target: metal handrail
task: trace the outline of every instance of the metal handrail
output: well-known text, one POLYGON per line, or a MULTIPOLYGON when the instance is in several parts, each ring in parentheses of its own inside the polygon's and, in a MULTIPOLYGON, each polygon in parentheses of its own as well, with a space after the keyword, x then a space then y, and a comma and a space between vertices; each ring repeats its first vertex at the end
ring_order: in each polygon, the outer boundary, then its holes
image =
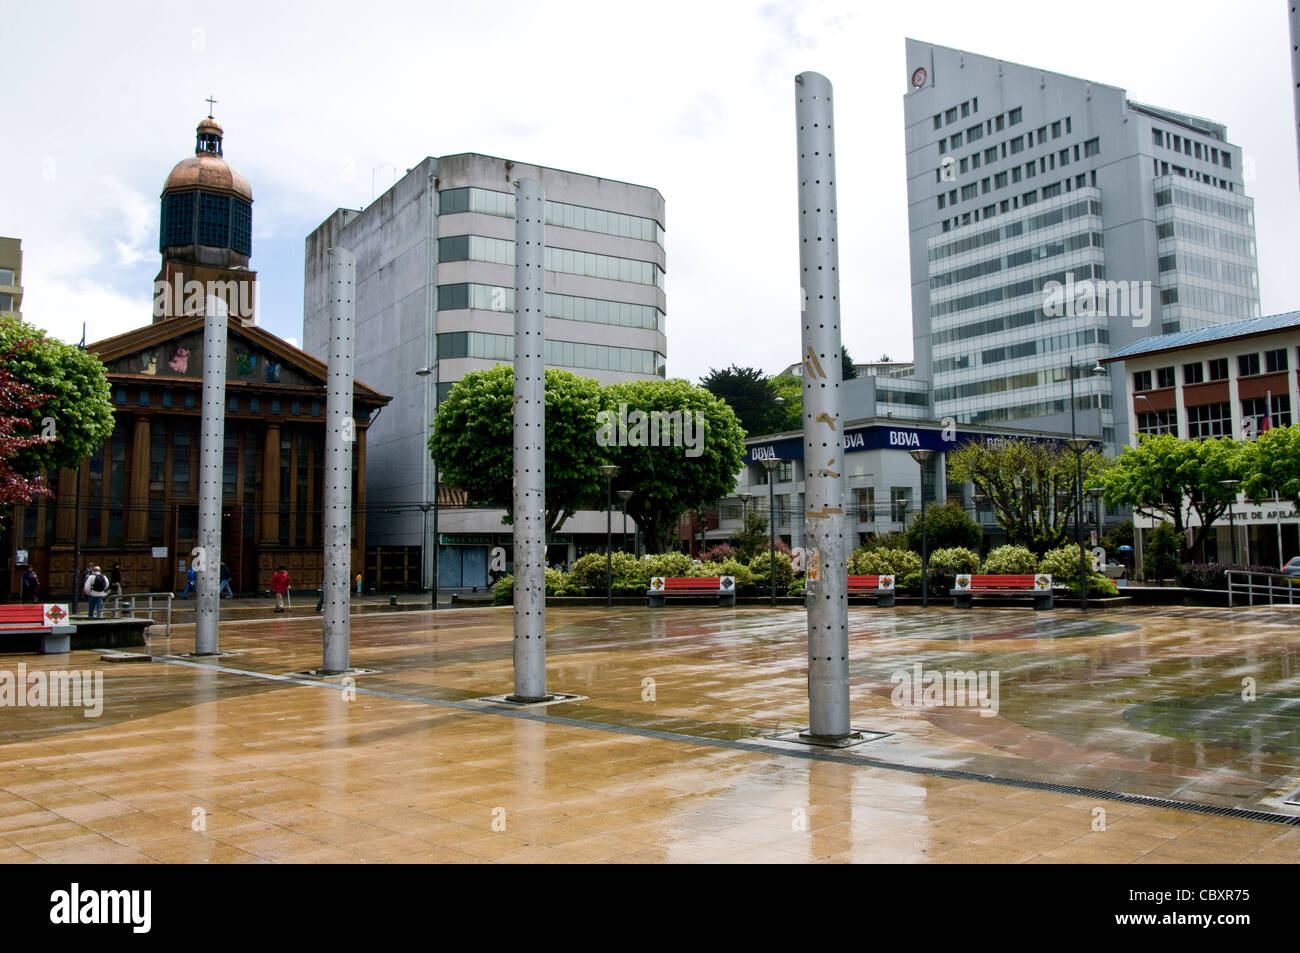
POLYGON ((1288 605, 1296 605, 1296 590, 1300 585, 1300 579, 1282 574, 1234 570, 1226 570, 1225 574, 1228 583, 1229 607, 1237 605, 1233 594, 1240 593, 1246 595, 1248 606, 1255 606, 1256 591, 1260 592, 1261 604, 1273 605, 1282 602, 1288 605), (1274 600, 1274 594, 1284 592, 1286 596, 1285 600, 1274 600), (1241 582, 1237 582, 1233 577, 1245 577, 1241 582), (1257 583, 1255 579, 1264 579, 1263 583, 1257 583), (1267 602, 1262 601, 1267 595, 1267 602))
POLYGON ((154 611, 165 612, 165 638, 171 638, 172 612, 172 603, 174 599, 174 592, 145 592, 106 596, 106 604, 110 599, 114 603, 109 611, 113 611, 113 618, 118 618, 121 611, 121 604, 123 600, 129 600, 129 612, 133 616, 137 613, 136 599, 148 599, 145 611, 152 620, 154 611), (156 611, 153 603, 155 597, 166 599, 165 607, 159 606, 156 611))

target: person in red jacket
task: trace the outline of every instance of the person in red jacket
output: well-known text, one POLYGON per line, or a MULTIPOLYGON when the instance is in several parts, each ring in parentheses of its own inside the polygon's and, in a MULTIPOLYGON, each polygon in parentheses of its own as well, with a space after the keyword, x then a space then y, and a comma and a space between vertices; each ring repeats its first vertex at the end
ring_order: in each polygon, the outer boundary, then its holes
POLYGON ((290 578, 286 567, 281 564, 271 578, 271 588, 276 598, 276 612, 284 612, 286 599, 290 584, 290 578))

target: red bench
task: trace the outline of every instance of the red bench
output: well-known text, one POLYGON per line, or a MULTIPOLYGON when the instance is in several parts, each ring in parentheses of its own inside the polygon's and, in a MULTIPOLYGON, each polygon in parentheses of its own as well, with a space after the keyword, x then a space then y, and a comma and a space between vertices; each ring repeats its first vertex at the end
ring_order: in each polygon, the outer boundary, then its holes
POLYGON ((30 604, 26 605, 0 605, 0 634, 41 635, 41 654, 61 654, 70 651, 70 637, 76 627, 68 623, 69 617, 67 604, 30 604))
POLYGON ((735 581, 733 576, 712 577, 653 577, 647 593, 650 607, 662 607, 665 603, 665 597, 669 595, 718 595, 719 605, 735 605, 735 581))
POLYGON ((876 596, 878 607, 891 607, 895 605, 895 577, 891 575, 848 575, 847 580, 847 596, 876 596))
POLYGON ((1052 578, 1050 574, 1011 574, 999 575, 959 574, 951 591, 954 608, 971 608, 972 597, 978 595, 990 595, 1004 597, 1032 597, 1035 609, 1051 609, 1053 605, 1052 578))

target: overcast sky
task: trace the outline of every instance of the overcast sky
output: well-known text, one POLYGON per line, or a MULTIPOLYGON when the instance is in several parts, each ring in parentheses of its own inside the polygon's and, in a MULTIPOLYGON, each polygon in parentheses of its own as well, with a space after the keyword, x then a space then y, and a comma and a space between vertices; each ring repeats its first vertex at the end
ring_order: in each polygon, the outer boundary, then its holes
POLYGON ((906 36, 1123 87, 1136 100, 1221 121, 1253 169, 1263 313, 1300 309, 1300 295, 1291 289, 1300 247, 1300 214, 1286 0, 1156 3, 927 2, 895 3, 552 2, 186 3, 2 3, 0 7, 6 45, 0 79, 5 133, 0 148, 0 234, 24 240, 24 317, 68 341, 99 339, 150 323, 152 280, 158 270, 158 195, 170 168, 193 151, 194 127, 215 95, 229 162, 249 177, 254 191, 252 263, 261 284, 259 324, 296 342, 302 338, 303 239, 337 207, 363 207, 424 156, 478 152, 654 186, 666 197, 668 373, 693 380, 730 362, 775 372, 796 359, 799 345, 793 76, 804 69, 821 71, 835 84, 844 339, 856 360, 912 356, 902 100, 907 87, 906 36))

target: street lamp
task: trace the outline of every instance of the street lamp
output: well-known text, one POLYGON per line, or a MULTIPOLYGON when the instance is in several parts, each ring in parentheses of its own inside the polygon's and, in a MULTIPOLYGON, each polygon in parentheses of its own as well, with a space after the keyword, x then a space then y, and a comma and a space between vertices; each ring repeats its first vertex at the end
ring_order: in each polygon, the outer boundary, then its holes
POLYGON ((1234 504, 1236 496, 1236 489, 1241 481, 1237 479, 1226 479, 1218 482, 1229 491, 1230 532, 1231 542, 1232 561, 1235 566, 1238 560, 1237 539, 1235 532, 1234 504))
POLYGON ((632 490, 625 489, 616 492, 622 503, 622 514, 623 518, 621 550, 627 552, 626 528, 627 514, 627 502, 633 494, 632 490))
MULTIPOLYGON (((431 456, 429 462, 432 469, 432 503, 427 500, 420 507, 427 514, 431 508, 433 515, 433 535, 434 541, 431 552, 431 603, 434 610, 438 609, 439 575, 438 483, 439 477, 436 459, 431 456)), ((425 379, 425 420, 436 419, 438 407, 438 365, 436 361, 433 365, 420 368, 415 371, 416 375, 425 379), (430 413, 430 391, 432 391, 432 413, 430 413)), ((429 551, 429 540, 427 518, 422 543, 422 552, 429 551)), ((423 492, 428 495, 429 489, 427 482, 423 492)))
POLYGON ((925 468, 934 454, 933 450, 923 449, 909 450, 910 456, 920 465, 920 505, 922 540, 922 573, 922 607, 928 607, 927 550, 927 538, 925 524, 925 468))
MULTIPOLYGON (((774 472, 781 461, 773 459, 765 459, 761 461, 768 474, 769 498, 769 534, 770 538, 769 557, 770 597, 770 606, 774 608, 776 604, 775 539, 774 480, 774 472)), ((779 398, 777 400, 783 403, 783 399, 779 398)))
POLYGON ((619 472, 619 467, 615 465, 601 465, 600 470, 606 479, 607 487, 606 509, 607 513, 607 593, 606 604, 607 608, 612 608, 612 478, 619 472))
POLYGON ((1076 456, 1076 478, 1075 493, 1077 505, 1076 514, 1076 543, 1079 547, 1080 561, 1080 578, 1081 610, 1087 611, 1087 577, 1088 573, 1081 535, 1083 512, 1082 470, 1081 466, 1082 456, 1089 448, 1093 442, 1092 438, 1073 436, 1066 442, 1076 456))

